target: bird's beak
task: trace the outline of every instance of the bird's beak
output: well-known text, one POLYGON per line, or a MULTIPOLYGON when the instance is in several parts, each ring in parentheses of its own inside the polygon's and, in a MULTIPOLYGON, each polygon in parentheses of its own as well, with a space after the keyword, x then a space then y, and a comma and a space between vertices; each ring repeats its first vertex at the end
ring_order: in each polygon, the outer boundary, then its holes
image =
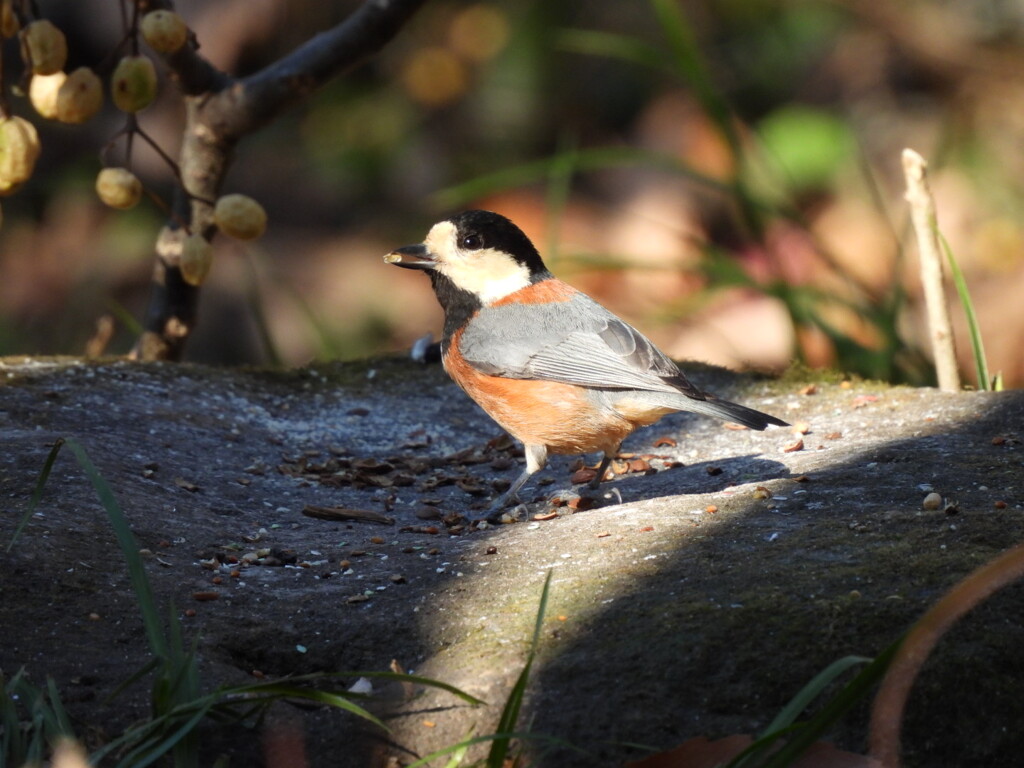
POLYGON ((430 270, 436 268, 436 262, 434 258, 423 244, 401 247, 385 255, 383 260, 387 263, 406 268, 430 270))

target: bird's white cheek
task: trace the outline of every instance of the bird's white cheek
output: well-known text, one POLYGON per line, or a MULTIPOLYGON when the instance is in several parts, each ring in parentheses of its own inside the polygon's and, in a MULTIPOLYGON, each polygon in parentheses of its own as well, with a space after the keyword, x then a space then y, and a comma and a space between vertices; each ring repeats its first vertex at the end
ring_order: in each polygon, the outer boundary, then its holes
POLYGON ((445 260, 438 268, 458 287, 472 293, 479 297, 482 303, 489 304, 530 285, 530 276, 528 268, 501 252, 489 250, 471 252, 463 257, 445 260))

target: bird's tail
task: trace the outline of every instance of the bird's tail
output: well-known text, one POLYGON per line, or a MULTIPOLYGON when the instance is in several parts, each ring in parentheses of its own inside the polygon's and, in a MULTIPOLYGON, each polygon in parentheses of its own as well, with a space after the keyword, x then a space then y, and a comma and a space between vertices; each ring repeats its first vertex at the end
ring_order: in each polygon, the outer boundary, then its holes
POLYGON ((711 416, 727 421, 737 423, 754 430, 763 431, 769 424, 783 427, 790 426, 787 422, 770 415, 737 403, 719 399, 707 394, 705 400, 695 400, 688 398, 684 409, 711 416))
POLYGON ((717 398, 712 395, 704 395, 704 399, 698 399, 682 393, 649 392, 630 392, 631 399, 641 399, 652 407, 666 408, 678 411, 687 411, 714 417, 725 421, 737 423, 754 430, 763 431, 768 425, 789 426, 787 422, 770 415, 739 404, 717 398))

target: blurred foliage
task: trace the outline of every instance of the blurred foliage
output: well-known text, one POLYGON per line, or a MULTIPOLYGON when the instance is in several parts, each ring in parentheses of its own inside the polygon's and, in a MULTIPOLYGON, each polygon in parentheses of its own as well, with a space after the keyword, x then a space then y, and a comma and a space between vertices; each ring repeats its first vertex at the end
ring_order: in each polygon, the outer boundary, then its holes
MULTIPOLYGON (((971 288, 991 370, 1002 370, 1008 386, 1024 381, 1024 364, 1015 350, 1024 322, 1011 288, 1024 270, 1024 159, 1019 152, 1024 126, 1009 105, 1023 95, 1024 15, 1007 3, 917 0, 895 6, 882 0, 721 0, 548 3, 538 0, 434 0, 381 56, 329 86, 239 148, 229 187, 258 198, 270 214, 270 230, 258 253, 221 241, 189 356, 215 362, 273 361, 287 364, 402 347, 437 324, 437 310, 423 283, 382 266, 378 255, 394 246, 419 240, 431 222, 461 206, 494 207, 521 223, 561 273, 640 326, 672 354, 777 369, 792 359, 895 381, 930 381, 914 263, 902 250, 908 235, 898 151, 912 145, 932 160, 941 223, 971 288)), ((93 334, 97 318, 120 306, 137 317, 144 307, 159 210, 141 207, 128 216, 105 211, 82 190, 98 166, 95 152, 113 117, 89 129, 40 124, 44 173, 5 205, 0 238, 0 353, 79 353, 93 334)), ((178 3, 211 61, 232 73, 252 72, 345 15, 358 3, 276 0, 257 16, 242 2, 178 3)), ((116 3, 88 0, 80 4, 39 3, 68 33, 73 58, 98 60, 116 44, 119 27, 116 3)), ((172 155, 182 107, 169 86, 140 120, 172 155)), ((166 182, 160 163, 141 159, 139 173, 157 193, 166 182)), ((125 352, 132 337, 121 321, 107 351, 125 352)), ((7 43, 5 78, 17 79, 17 62, 7 43)), ((974 367, 964 342, 963 368, 974 367)))

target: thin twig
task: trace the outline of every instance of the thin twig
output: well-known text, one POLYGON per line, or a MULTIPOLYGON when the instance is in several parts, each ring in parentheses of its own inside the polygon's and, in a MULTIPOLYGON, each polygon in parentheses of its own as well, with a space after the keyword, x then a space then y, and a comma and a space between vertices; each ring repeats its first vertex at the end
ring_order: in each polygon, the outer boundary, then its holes
POLYGON ((928 323, 939 388, 944 391, 959 391, 961 384, 956 358, 955 343, 944 289, 942 255, 937 236, 936 208, 927 180, 926 163, 920 154, 910 149, 903 149, 902 160, 907 187, 905 197, 910 205, 912 220, 919 248, 920 267, 928 318, 928 323))

